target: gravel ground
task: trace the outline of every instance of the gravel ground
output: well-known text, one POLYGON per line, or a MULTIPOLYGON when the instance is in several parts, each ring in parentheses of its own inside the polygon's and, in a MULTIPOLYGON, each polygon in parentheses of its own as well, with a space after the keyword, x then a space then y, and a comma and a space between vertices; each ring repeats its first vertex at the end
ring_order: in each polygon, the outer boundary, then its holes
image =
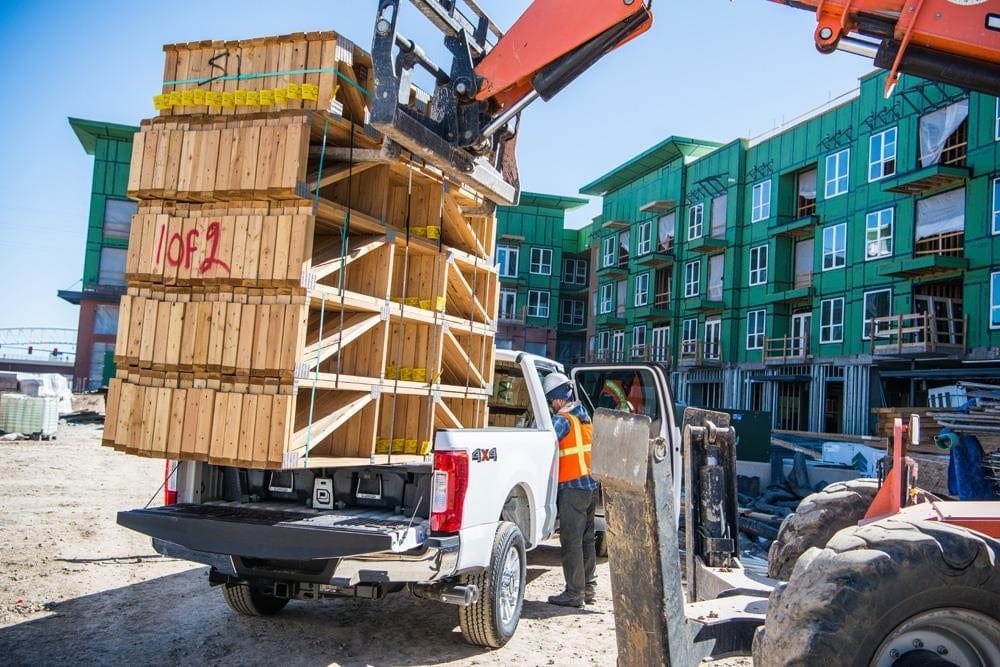
MULTIPOLYGON (((548 543, 529 553, 527 589, 523 615, 516 635, 505 648, 492 652, 465 645, 458 630, 456 608, 399 593, 376 603, 346 600, 317 603, 293 602, 278 617, 246 620, 231 613, 218 590, 208 588, 206 567, 157 556, 146 537, 116 526, 115 512, 158 502, 164 462, 120 454, 100 446, 100 427, 61 425, 55 442, 0 442, 0 656, 11 665, 92 664, 157 665, 161 664, 322 665, 527 665, 616 664, 616 645, 607 562, 599 563, 599 602, 580 611, 549 606, 544 600, 563 587, 557 546, 548 543)), ((749 658, 729 658, 714 665, 751 665, 749 658)))

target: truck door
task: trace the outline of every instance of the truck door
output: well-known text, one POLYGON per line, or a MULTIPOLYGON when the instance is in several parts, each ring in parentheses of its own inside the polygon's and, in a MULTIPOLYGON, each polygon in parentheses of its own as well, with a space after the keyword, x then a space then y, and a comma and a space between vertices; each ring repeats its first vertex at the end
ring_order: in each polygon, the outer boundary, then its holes
MULTIPOLYGON (((591 365, 576 366, 571 373, 579 399, 592 415, 597 408, 615 409, 650 416, 650 439, 663 438, 671 452, 671 470, 673 474, 675 521, 679 521, 681 482, 681 442, 679 429, 674 417, 670 395, 667 374, 659 364, 591 365)), ((603 509, 599 509, 599 515, 603 520, 603 509)))

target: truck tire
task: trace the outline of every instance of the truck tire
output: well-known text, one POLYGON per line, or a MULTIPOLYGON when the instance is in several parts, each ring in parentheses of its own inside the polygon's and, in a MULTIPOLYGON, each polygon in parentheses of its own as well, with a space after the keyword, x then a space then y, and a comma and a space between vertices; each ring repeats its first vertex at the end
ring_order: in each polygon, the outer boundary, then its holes
POLYGON ((595 544, 596 556, 599 558, 608 558, 608 553, 607 538, 606 531, 599 531, 595 533, 595 544))
POLYGON ((862 526, 844 529, 835 535, 823 549, 810 549, 798 562, 789 581, 778 585, 771 594, 765 626, 757 631, 753 644, 754 665, 766 667, 773 665, 1000 665, 1000 541, 957 526, 896 516, 862 526))
POLYGON ((244 616, 270 616, 278 613, 286 606, 289 600, 272 596, 259 591, 245 584, 225 584, 222 591, 225 601, 233 611, 244 616))
POLYGON ((459 608, 459 623, 463 637, 470 644, 492 648, 499 648, 506 644, 515 632, 522 611, 526 578, 526 563, 524 539, 517 526, 510 522, 500 522, 496 533, 489 567, 478 574, 462 576, 462 584, 478 586, 479 599, 471 605, 459 608))
POLYGON ((785 581, 790 577, 797 559, 810 547, 822 548, 833 535, 843 528, 855 525, 863 518, 875 497, 878 489, 878 481, 873 479, 856 479, 831 484, 803 499, 794 513, 786 517, 781 524, 775 541, 771 544, 768 555, 768 577, 785 581))

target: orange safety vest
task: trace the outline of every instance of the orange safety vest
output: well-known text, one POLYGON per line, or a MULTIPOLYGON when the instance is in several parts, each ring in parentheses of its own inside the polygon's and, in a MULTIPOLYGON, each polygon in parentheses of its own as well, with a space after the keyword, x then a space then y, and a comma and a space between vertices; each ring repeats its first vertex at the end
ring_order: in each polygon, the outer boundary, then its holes
POLYGON ((559 483, 571 481, 590 474, 591 462, 592 423, 582 423, 578 417, 567 413, 558 413, 569 421, 570 430, 559 442, 559 483))
POLYGON ((600 394, 610 396, 615 403, 618 410, 628 412, 632 412, 632 406, 624 391, 623 385, 617 381, 607 380, 604 384, 600 394))

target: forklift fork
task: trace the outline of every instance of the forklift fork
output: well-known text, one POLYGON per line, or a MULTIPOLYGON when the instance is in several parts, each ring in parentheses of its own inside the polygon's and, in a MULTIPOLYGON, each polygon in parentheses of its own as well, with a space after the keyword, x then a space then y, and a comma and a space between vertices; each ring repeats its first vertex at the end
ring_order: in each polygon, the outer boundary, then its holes
POLYGON ((661 438, 650 440, 650 418, 601 408, 595 412, 592 457, 593 474, 602 484, 606 510, 608 548, 620 665, 696 665, 705 657, 750 653, 754 631, 763 623, 773 580, 746 575, 739 563, 735 484, 735 433, 727 414, 691 408, 685 410, 683 424, 684 447, 686 564, 689 603, 685 603, 680 562, 680 549, 668 443, 661 438))

